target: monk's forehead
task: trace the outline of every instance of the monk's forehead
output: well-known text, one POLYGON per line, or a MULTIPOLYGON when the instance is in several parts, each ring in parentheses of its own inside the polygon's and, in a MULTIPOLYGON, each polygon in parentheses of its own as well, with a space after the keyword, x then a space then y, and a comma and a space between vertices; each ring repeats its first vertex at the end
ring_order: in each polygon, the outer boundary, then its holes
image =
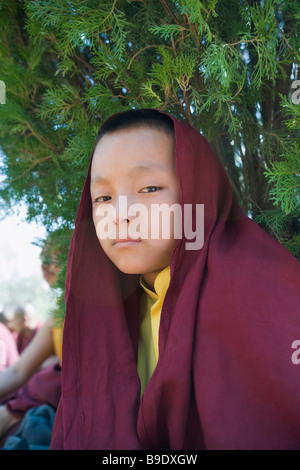
POLYGON ((138 165, 151 167, 152 166, 167 166, 174 169, 175 165, 175 140, 173 136, 165 131, 147 126, 129 128, 105 134, 97 144, 94 152, 92 164, 92 173, 96 167, 106 167, 117 163, 121 165, 126 164, 138 165))

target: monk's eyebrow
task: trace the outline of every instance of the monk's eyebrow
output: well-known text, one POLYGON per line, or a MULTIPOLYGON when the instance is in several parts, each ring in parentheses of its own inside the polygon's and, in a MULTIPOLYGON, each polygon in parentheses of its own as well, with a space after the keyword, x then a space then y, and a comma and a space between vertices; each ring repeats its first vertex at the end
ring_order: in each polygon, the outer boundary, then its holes
MULTIPOLYGON (((166 167, 162 165, 158 164, 154 162, 144 162, 132 167, 130 170, 139 172, 152 170, 154 169, 162 171, 166 171, 170 170, 166 167)), ((91 179, 91 185, 102 183, 106 183, 110 181, 106 178, 101 176, 102 175, 97 175, 92 178, 91 179)))
POLYGON ((140 163, 132 168, 134 170, 146 170, 157 169, 166 171, 167 169, 166 167, 155 162, 151 162, 144 162, 140 163))
POLYGON ((98 175, 91 178, 91 185, 97 184, 105 182, 107 182, 109 181, 105 178, 101 176, 98 175))

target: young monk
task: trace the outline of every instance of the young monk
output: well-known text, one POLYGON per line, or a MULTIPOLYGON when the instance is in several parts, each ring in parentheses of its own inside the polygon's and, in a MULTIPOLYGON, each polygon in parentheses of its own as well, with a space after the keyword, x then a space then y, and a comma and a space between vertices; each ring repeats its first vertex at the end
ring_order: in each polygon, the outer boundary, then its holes
POLYGON ((66 316, 63 341, 62 394, 53 433, 51 449, 191 449, 300 449, 300 371, 292 360, 292 343, 300 338, 299 283, 299 263, 288 251, 245 216, 234 200, 227 176, 204 138, 195 130, 181 121, 154 110, 128 111, 114 116, 105 123, 97 137, 78 211, 69 256, 66 289, 66 316), (178 222, 171 228, 169 238, 165 238, 160 227, 158 238, 139 235, 136 225, 152 227, 154 223, 148 215, 156 204, 181 207, 181 221, 193 222, 195 242, 199 231, 204 230, 203 244, 191 245, 191 230, 181 224, 182 232, 178 238, 178 222), (130 210, 136 204, 146 208, 142 217, 130 210), (199 225, 199 205, 204 205, 204 218, 199 225))

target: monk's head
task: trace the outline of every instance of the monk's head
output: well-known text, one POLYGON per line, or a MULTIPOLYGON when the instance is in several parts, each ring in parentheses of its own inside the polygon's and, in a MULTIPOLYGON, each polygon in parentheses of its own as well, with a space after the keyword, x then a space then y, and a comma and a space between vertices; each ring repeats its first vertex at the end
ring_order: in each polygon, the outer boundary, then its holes
POLYGON ((174 224, 175 216, 170 207, 179 208, 179 189, 175 165, 175 139, 173 122, 171 118, 155 110, 141 110, 122 113, 111 118, 102 128, 97 138, 91 169, 91 194, 93 209, 93 219, 100 244, 106 254, 121 271, 130 274, 142 274, 148 285, 152 286, 156 275, 170 263, 177 240, 174 236, 174 224))

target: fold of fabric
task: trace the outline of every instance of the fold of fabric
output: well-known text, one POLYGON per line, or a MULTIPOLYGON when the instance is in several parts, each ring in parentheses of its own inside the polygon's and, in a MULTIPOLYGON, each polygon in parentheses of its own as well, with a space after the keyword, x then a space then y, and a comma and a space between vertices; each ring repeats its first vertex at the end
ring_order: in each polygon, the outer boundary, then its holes
POLYGON ((155 370, 140 401, 140 383, 137 370, 137 352, 139 329, 139 305, 140 293, 139 276, 122 274, 105 255, 100 246, 93 226, 90 196, 90 166, 81 198, 69 254, 66 287, 66 317, 64 329, 62 371, 62 395, 55 421, 51 449, 191 449, 300 449, 300 369, 291 361, 293 340, 300 339, 300 317, 299 304, 300 280, 299 263, 288 251, 245 216, 234 200, 228 178, 207 142, 197 131, 173 117, 176 142, 176 169, 179 181, 182 212, 184 217, 187 205, 192 205, 192 219, 194 231, 197 204, 204 204, 204 244, 200 250, 186 250, 186 233, 177 243, 170 265, 170 284, 163 304, 159 332, 159 359, 155 370))

